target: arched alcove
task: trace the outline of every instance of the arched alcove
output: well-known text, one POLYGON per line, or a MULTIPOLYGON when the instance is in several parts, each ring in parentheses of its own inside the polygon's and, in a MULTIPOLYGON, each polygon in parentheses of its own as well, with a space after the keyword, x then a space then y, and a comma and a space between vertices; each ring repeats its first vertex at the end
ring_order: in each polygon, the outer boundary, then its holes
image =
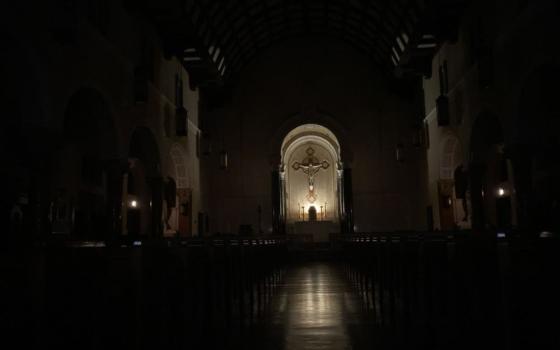
POLYGON ((325 112, 314 110, 313 109, 302 113, 297 113, 288 118, 280 125, 274 126, 274 130, 272 131, 268 147, 271 159, 277 160, 279 155, 278 150, 283 148, 287 138, 299 128, 305 125, 317 125, 321 126, 331 134, 330 138, 334 137, 338 146, 339 157, 344 159, 345 164, 350 164, 354 158, 348 137, 346 128, 334 117, 325 112))
POLYGON ((497 116, 489 112, 479 114, 472 127, 470 142, 471 161, 469 166, 470 182, 470 192, 472 207, 472 227, 479 229, 485 228, 506 227, 512 226, 511 195, 513 191, 508 181, 509 175, 504 150, 504 138, 501 123, 497 116))
POLYGON ((41 87, 40 73, 37 69, 37 64, 40 60, 30 51, 34 51, 19 37, 13 37, 9 31, 4 31, 2 49, 0 53, 0 75, 2 79, 0 86, 0 115, 2 122, 0 133, 0 157, 2 161, 2 178, 0 206, 3 212, 1 223, 5 230, 17 237, 22 233, 28 236, 40 234, 47 225, 42 224, 46 219, 41 215, 49 204, 48 192, 44 184, 49 182, 49 158, 55 139, 46 122, 41 87))
POLYGON ((283 140, 280 153, 281 157, 280 170, 283 181, 284 195, 285 218, 288 225, 309 220, 309 213, 315 210, 317 221, 325 221, 338 222, 340 218, 340 197, 342 168, 341 151, 338 140, 334 133, 325 127, 317 124, 304 124, 295 128, 287 134, 283 140))
POLYGON ((131 234, 138 234, 145 235, 149 234, 156 235, 162 233, 162 192, 163 186, 161 177, 159 148, 156 140, 151 130, 145 127, 138 127, 133 132, 131 138, 129 152, 128 195, 128 200, 127 231, 131 234))
POLYGON ((462 155, 462 150, 461 143, 457 136, 452 134, 448 134, 443 138, 441 146, 440 171, 440 179, 451 180, 453 179, 455 169, 463 162, 462 155))
POLYGON ((449 133, 443 137, 440 147, 440 168, 438 186, 438 199, 440 227, 444 230, 451 230, 460 227, 467 228, 471 226, 468 219, 468 208, 467 199, 464 191, 457 191, 457 188, 463 186, 463 177, 466 176, 462 165, 463 161, 461 142, 456 135, 449 133))
POLYGON ((90 238, 101 238, 110 231, 111 221, 108 187, 109 175, 112 160, 116 159, 118 151, 117 147, 118 141, 112 111, 104 96, 97 90, 90 88, 82 88, 76 92, 69 98, 65 112, 61 142, 53 158, 53 188, 54 194, 53 203, 53 233, 68 233, 72 230, 75 235, 90 238))
POLYGON ((560 214, 560 206, 558 200, 560 193, 560 186, 558 180, 560 176, 560 163, 558 153, 560 146, 560 110, 557 106, 556 94, 558 82, 560 78, 560 67, 556 64, 546 64, 541 66, 528 75, 520 91, 518 113, 516 120, 516 131, 514 137, 514 143, 511 148, 511 155, 515 171, 515 185, 521 224, 525 227, 529 227, 542 231, 553 231, 559 228, 557 219, 560 214))

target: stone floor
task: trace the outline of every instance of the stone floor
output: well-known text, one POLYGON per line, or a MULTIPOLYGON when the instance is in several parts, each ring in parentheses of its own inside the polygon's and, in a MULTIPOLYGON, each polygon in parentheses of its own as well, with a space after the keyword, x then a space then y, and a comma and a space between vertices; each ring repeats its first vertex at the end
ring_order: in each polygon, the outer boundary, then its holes
POLYGON ((309 262, 304 264, 298 265, 288 270, 282 284, 274 296, 264 317, 260 318, 236 346, 240 348, 251 349, 289 349, 298 350, 308 349, 312 350, 327 349, 373 349, 380 340, 375 337, 375 325, 368 319, 368 315, 364 310, 362 305, 346 280, 341 269, 336 264, 330 263, 309 262))

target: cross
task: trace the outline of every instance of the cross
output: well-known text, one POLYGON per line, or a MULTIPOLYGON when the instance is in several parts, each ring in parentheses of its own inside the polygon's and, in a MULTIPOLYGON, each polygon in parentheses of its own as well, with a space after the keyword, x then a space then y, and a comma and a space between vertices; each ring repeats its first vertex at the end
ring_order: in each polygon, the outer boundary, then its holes
POLYGON ((325 160, 321 162, 314 156, 315 150, 310 146, 306 151, 307 157, 302 160, 302 162, 293 162, 292 168, 296 171, 300 169, 308 176, 309 191, 307 197, 309 202, 313 203, 316 199, 316 195, 314 191, 314 176, 322 169, 328 169, 329 165, 328 161, 325 160))

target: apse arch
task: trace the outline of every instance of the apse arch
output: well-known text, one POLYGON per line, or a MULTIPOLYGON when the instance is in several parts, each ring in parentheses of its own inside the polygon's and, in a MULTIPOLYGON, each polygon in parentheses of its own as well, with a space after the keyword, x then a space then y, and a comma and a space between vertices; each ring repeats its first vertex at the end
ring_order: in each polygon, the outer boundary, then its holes
POLYGON ((353 156, 351 143, 347 135, 346 127, 337 120, 331 115, 325 112, 313 110, 302 113, 297 113, 292 115, 279 125, 274 126, 269 133, 271 136, 268 145, 269 156, 272 165, 276 166, 279 161, 280 152, 289 134, 299 127, 308 124, 320 125, 330 132, 338 145, 340 154, 340 158, 344 159, 344 164, 351 164, 353 160, 353 156))
POLYGON ((291 154, 295 148, 296 148, 307 142, 315 142, 321 145, 327 149, 335 159, 339 162, 341 157, 340 145, 336 136, 327 128, 321 125, 308 123, 309 124, 304 124, 297 127, 288 133, 283 140, 281 148, 281 164, 284 163, 286 154, 291 154))
POLYGON ((293 224, 301 221, 316 220, 314 219, 336 222, 340 219, 341 180, 343 165, 341 157, 341 148, 337 137, 332 131, 321 125, 308 123, 296 127, 286 134, 280 148, 280 164, 279 168, 284 197, 283 204, 285 212, 286 224, 293 224))

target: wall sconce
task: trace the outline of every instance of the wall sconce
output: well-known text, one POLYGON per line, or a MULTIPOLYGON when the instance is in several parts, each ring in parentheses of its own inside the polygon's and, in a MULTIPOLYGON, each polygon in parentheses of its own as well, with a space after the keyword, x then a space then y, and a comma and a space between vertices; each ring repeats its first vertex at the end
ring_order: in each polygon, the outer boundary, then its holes
POLYGON ((227 151, 223 150, 222 150, 219 155, 220 168, 223 169, 227 169, 228 165, 228 155, 227 151))
POLYGON ((396 156, 396 160, 399 162, 404 162, 404 146, 400 143, 398 143, 396 147, 395 154, 396 156))
POLYGON ((497 193, 498 197, 504 197, 506 194, 506 192, 504 188, 503 187, 500 187, 497 189, 497 193))

